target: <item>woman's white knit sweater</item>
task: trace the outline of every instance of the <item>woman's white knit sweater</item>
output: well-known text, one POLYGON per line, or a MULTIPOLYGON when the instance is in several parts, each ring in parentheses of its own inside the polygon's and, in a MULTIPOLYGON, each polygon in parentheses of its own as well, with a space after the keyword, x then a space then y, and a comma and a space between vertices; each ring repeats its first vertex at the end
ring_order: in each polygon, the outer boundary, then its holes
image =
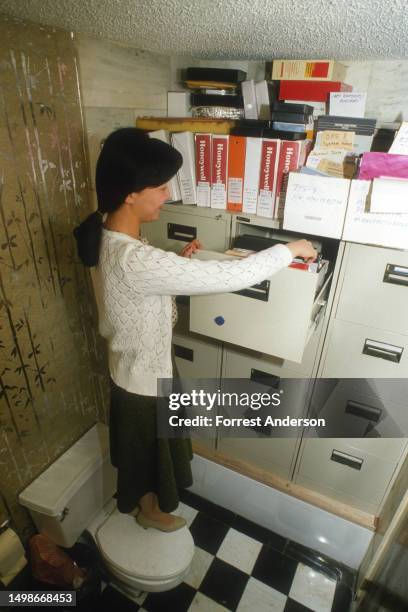
POLYGON ((171 295, 192 295, 229 292, 243 289, 262 281, 290 264, 293 255, 285 245, 277 245, 243 259, 236 260, 208 261, 187 258, 153 247, 122 233, 103 229, 99 262, 92 270, 92 275, 99 316, 99 332, 108 342, 110 376, 116 384, 129 392, 152 396, 157 395, 157 378, 172 378, 171 343, 172 336, 171 295))

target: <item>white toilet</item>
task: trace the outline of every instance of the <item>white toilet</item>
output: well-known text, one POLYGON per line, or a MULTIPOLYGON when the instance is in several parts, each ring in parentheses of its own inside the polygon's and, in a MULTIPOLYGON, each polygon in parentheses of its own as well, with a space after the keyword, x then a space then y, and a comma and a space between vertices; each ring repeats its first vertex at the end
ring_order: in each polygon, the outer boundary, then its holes
POLYGON ((111 579, 111 583, 131 597, 137 598, 141 591, 155 592, 168 590, 180 584, 189 572, 194 553, 194 543, 190 532, 186 526, 174 532, 162 532, 155 529, 145 529, 138 525, 134 517, 118 512, 113 495, 116 489, 116 469, 110 464, 109 449, 109 430, 103 423, 95 425, 27 487, 19 496, 20 503, 28 508, 38 531, 47 535, 57 544, 64 547, 72 547, 85 529, 92 536, 99 550, 111 579))

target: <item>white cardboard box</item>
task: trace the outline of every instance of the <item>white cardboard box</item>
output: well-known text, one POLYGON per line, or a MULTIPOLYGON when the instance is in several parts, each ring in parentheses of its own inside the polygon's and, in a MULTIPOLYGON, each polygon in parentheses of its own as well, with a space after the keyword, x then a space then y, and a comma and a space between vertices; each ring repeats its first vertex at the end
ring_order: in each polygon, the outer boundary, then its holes
POLYGON ((310 234, 335 238, 341 238, 342 234, 350 185, 350 179, 315 176, 291 171, 289 175, 288 185, 285 202, 283 228, 305 234, 310 234))
POLYGON ((174 92, 170 91, 167 94, 167 117, 187 117, 191 116, 190 93, 191 92, 177 91, 174 92))
POLYGON ((408 249, 408 214, 403 214, 381 213, 367 212, 367 197, 370 191, 371 181, 359 180, 352 180, 345 223, 342 238, 343 240, 352 242, 382 246, 401 249, 408 249))
POLYGON ((176 132, 172 134, 172 144, 181 154, 183 158, 183 163, 178 173, 178 176, 182 202, 189 205, 196 204, 196 185, 195 162, 195 149, 194 136, 192 132, 176 132))
MULTIPOLYGON (((169 190, 170 194, 170 201, 173 202, 181 201, 181 195, 178 181, 177 176, 174 176, 168 183, 169 190)), ((155 131, 149 132, 149 136, 170 144, 170 138, 168 130, 157 130, 155 131)))

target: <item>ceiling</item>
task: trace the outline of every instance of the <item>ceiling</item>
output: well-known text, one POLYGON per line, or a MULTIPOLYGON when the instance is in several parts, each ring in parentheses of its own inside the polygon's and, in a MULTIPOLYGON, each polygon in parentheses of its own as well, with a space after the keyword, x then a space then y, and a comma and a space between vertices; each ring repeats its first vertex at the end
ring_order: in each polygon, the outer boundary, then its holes
POLYGON ((148 0, 0 0, 0 12, 37 22, 129 44, 140 49, 175 55, 190 55, 200 58, 243 59, 302 58, 375 59, 408 58, 408 13, 406 0, 148 0))

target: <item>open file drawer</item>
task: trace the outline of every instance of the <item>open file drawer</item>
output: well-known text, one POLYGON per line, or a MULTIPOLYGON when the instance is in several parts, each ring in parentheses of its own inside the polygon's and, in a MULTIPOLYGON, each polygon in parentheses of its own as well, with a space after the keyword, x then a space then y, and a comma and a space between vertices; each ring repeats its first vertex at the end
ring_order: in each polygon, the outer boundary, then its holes
MULTIPOLYGON (((301 362, 304 350, 325 306, 331 277, 328 273, 329 262, 325 261, 318 274, 292 268, 284 269, 257 285, 236 293, 226 293, 190 297, 190 330, 223 341, 251 349, 262 353, 297 362, 301 362)), ((207 259, 224 259, 226 255, 215 252, 203 252, 197 251, 196 256, 207 259)))

